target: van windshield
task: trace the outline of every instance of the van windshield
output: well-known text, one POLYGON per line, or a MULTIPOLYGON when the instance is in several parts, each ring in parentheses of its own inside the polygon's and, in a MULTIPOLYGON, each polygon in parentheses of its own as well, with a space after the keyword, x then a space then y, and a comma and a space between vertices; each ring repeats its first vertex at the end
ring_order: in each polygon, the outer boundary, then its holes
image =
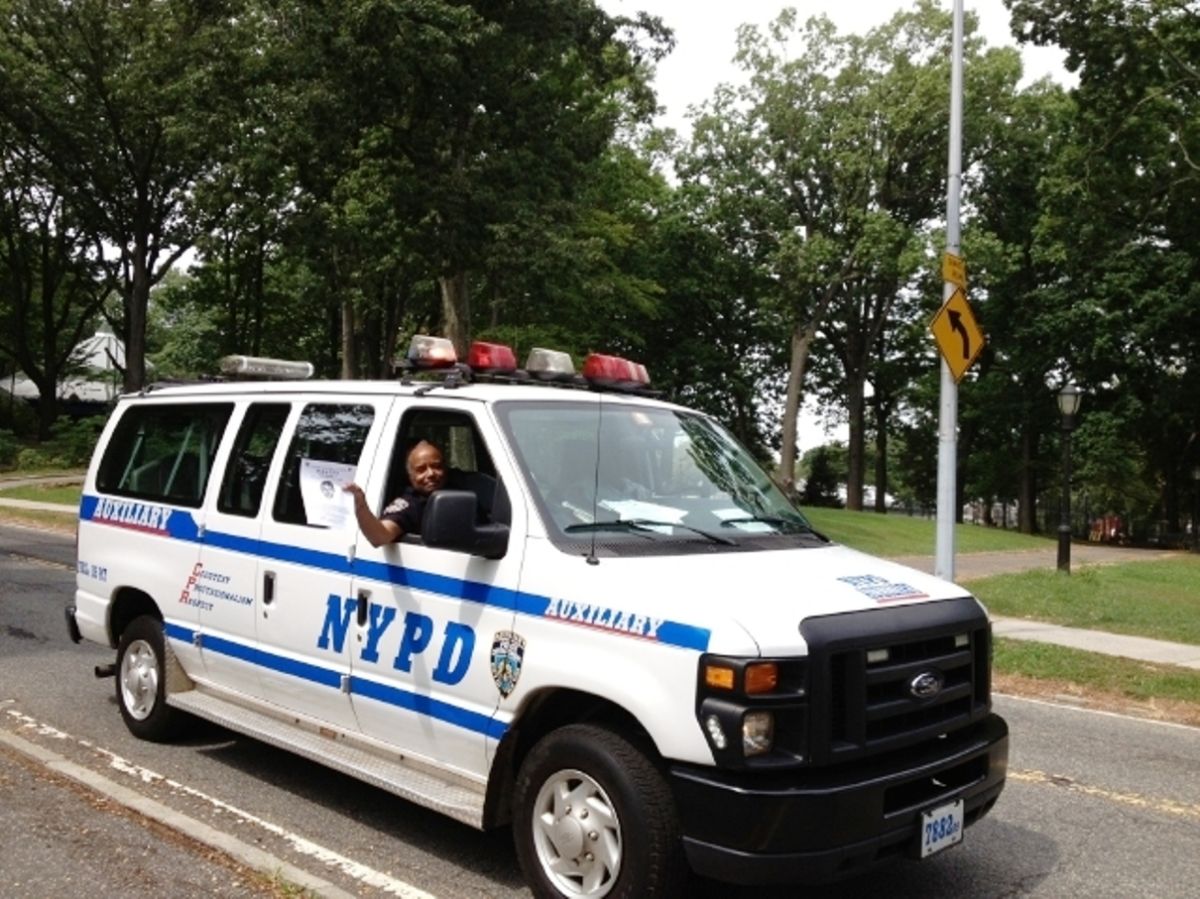
POLYGON ((765 538, 813 541, 817 538, 807 520, 788 500, 750 454, 732 435, 710 418, 696 413, 595 399, 587 402, 498 403, 499 418, 513 445, 552 539, 569 543, 594 542, 651 552, 663 543, 706 543, 708 548, 764 548, 765 538))

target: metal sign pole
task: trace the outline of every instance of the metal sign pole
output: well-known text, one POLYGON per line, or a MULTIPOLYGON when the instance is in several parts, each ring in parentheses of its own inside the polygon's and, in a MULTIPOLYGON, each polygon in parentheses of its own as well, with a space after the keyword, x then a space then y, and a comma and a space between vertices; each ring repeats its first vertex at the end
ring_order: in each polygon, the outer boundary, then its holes
MULTIPOLYGON (((957 500, 956 468, 957 458, 957 386, 946 360, 940 359, 940 385, 935 574, 948 580, 954 579, 955 527, 957 500)), ((946 215, 947 221, 946 252, 958 256, 960 252, 960 213, 963 69, 963 0, 953 0, 953 26, 948 169, 946 215)), ((945 280, 943 302, 953 297, 956 286, 945 280)))

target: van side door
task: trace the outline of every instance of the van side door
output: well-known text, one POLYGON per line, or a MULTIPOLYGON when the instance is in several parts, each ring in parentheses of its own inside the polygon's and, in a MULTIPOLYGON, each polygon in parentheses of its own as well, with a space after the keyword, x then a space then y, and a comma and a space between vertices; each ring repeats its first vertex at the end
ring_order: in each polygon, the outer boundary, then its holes
POLYGON ((260 611, 257 617, 257 665, 265 699, 309 720, 352 732, 358 728, 348 693, 349 655, 354 645, 350 625, 355 611, 350 572, 358 531, 349 496, 341 489, 346 482, 366 476, 392 398, 332 395, 307 402, 293 412, 259 545, 262 567, 259 579, 260 611), (347 513, 339 519, 336 514, 338 506, 347 513))
POLYGON ((526 523, 525 505, 514 488, 517 477, 486 406, 478 401, 436 399, 398 400, 386 428, 380 458, 390 458, 389 468, 378 467, 363 489, 377 512, 403 491, 406 451, 423 439, 440 447, 448 467, 447 489, 462 488, 477 493, 481 514, 511 527, 506 555, 495 560, 425 545, 417 535, 406 535, 398 542, 374 549, 360 537, 351 588, 367 610, 355 621, 356 651, 352 657, 352 699, 363 734, 400 748, 407 756, 482 783, 486 778, 488 758, 505 728, 494 718, 500 699, 512 689, 512 667, 493 669, 492 660, 496 645, 511 649, 519 677, 519 635, 512 634, 526 523))
POLYGON ((208 500, 205 529, 193 590, 200 609, 201 655, 204 664, 202 678, 206 683, 241 694, 260 697, 263 693, 259 675, 260 661, 257 651, 256 620, 262 613, 262 572, 267 568, 262 559, 262 532, 268 506, 263 497, 271 477, 277 478, 282 465, 281 439, 294 405, 287 397, 241 403, 234 438, 223 465, 220 487, 208 500))

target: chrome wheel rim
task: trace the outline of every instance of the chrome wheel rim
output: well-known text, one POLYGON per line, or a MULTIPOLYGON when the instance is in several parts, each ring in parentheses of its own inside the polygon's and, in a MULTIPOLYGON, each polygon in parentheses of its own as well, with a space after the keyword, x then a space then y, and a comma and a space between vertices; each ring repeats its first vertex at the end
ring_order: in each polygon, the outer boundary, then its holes
POLYGON ((548 778, 539 791, 533 809, 532 819, 533 841, 542 871, 563 895, 598 898, 608 895, 619 875, 622 858, 622 841, 620 824, 615 807, 601 786, 589 775, 574 769, 565 769, 548 778))
POLYGON ((159 679, 157 658, 151 645, 143 640, 135 640, 129 644, 123 657, 119 676, 123 703, 130 716, 136 720, 145 720, 153 711, 157 698, 159 679))

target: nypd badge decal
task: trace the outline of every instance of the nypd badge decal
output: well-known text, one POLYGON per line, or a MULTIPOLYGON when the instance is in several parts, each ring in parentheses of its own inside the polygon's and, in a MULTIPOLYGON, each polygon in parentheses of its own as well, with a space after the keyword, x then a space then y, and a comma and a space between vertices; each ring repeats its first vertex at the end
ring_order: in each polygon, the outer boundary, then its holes
POLYGON ((515 632, 509 631, 500 631, 495 634, 491 652, 491 674, 502 697, 507 698, 515 689, 520 676, 525 648, 525 639, 515 632))

